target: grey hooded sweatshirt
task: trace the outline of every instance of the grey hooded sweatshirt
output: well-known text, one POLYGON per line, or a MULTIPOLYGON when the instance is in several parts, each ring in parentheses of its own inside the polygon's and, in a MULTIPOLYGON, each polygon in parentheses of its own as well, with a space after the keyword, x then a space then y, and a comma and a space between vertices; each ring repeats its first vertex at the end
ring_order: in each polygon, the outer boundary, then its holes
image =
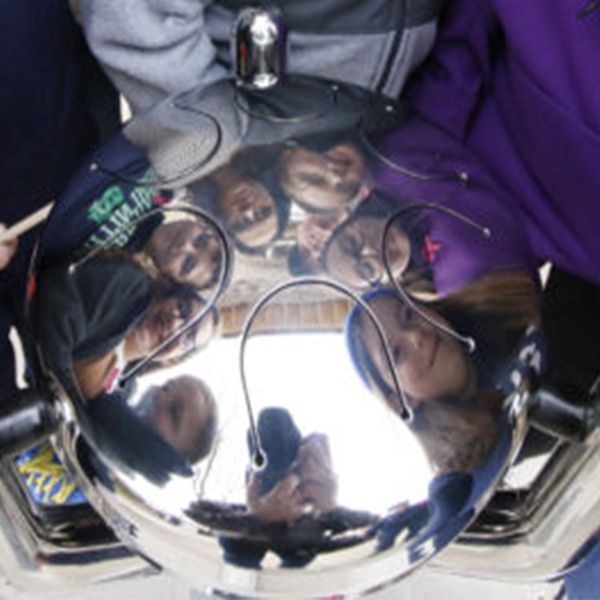
POLYGON ((335 130, 351 125, 371 94, 394 99, 399 96, 409 72, 425 58, 435 39, 437 17, 442 0, 142 0, 79 0, 79 16, 91 48, 135 113, 140 113, 125 130, 127 137, 147 151, 151 160, 166 183, 180 184, 194 180, 225 162, 242 145, 269 143, 296 135, 335 130), (288 29, 287 82, 268 92, 252 93, 236 89, 232 81, 230 39, 237 14, 243 7, 262 5, 280 7, 288 29), (283 115, 285 123, 256 117, 257 113, 283 115), (334 100, 331 83, 339 85, 334 100), (286 119, 288 115, 308 117, 286 119))

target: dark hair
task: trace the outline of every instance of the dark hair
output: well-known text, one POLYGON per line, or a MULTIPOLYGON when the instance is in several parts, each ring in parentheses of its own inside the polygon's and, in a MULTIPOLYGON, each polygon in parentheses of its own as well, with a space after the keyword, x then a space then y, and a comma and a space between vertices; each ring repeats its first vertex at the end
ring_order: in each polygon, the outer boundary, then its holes
POLYGON ((314 133, 307 135, 294 137, 287 140, 283 145, 288 148, 296 146, 300 146, 310 151, 321 153, 325 152, 337 146, 344 144, 354 145, 361 148, 360 136, 358 135, 358 131, 353 128, 344 128, 340 129, 314 133))
MULTIPOLYGON (((194 226, 209 232, 209 234, 217 238, 219 245, 219 250, 218 259, 215 266, 211 271, 209 280, 204 283, 201 287, 193 282, 186 283, 195 289, 200 290, 205 290, 212 287, 218 282, 222 267, 222 263, 225 257, 225 252, 221 245, 221 237, 217 234, 221 232, 223 227, 218 227, 203 216, 193 213, 193 219, 180 219, 176 221, 168 222, 162 226, 168 227, 170 225, 184 223, 192 223, 194 226)), ((155 253, 152 253, 147 250, 147 243, 140 250, 140 260, 143 261, 146 257, 154 266, 160 275, 174 282, 179 282, 179 278, 164 274, 159 270, 155 257, 155 253)))
POLYGON ((235 246, 238 250, 246 254, 261 254, 271 243, 282 235, 288 225, 291 207, 291 202, 289 198, 284 192, 279 181, 279 156, 285 147, 284 143, 265 146, 257 146, 243 149, 232 157, 230 164, 239 174, 258 183, 264 187, 273 199, 275 207, 278 227, 273 239, 266 245, 256 247, 248 246, 239 241, 235 235, 231 235, 235 246))
MULTIPOLYGON (((214 444, 217 435, 218 417, 217 405, 211 390, 205 382, 199 379, 194 378, 197 385, 201 388, 202 392, 206 399, 206 404, 207 410, 202 428, 198 433, 190 449, 185 451, 174 449, 192 465, 207 457, 210 453, 214 444)), ((153 398, 156 391, 155 389, 153 394, 149 394, 149 398, 153 398)))
POLYGON ((136 472, 140 473, 158 485, 164 484, 173 473, 187 478, 193 475, 189 464, 179 452, 163 439, 151 424, 138 416, 124 400, 122 394, 105 394, 86 404, 86 409, 80 413, 87 439, 92 441, 96 447, 102 449, 102 456, 108 456, 136 472))
MULTIPOLYGON (((185 361, 193 353, 199 350, 199 348, 194 348, 186 352, 185 352, 175 357, 161 360, 160 356, 145 367, 143 371, 144 375, 175 366, 185 361)), ((204 318, 199 321, 192 330, 195 334, 200 326, 204 323, 205 319, 210 317, 213 321, 213 325, 215 329, 219 326, 220 320, 220 314, 218 308, 213 305, 204 318)))
MULTIPOLYGON (((275 407, 262 409, 259 415, 257 427, 261 446, 266 455, 267 463, 261 474, 260 485, 260 491, 261 495, 267 494, 288 472, 297 458, 302 438, 300 432, 287 409, 275 407)), ((247 439, 250 452, 254 453, 255 449, 249 431, 247 439)))
POLYGON ((188 284, 176 282, 169 279, 160 278, 156 280, 155 291, 155 297, 160 300, 171 297, 197 299, 202 301, 202 298, 194 288, 188 284))
POLYGON ((218 416, 217 405, 211 390, 205 382, 197 380, 202 389, 204 394, 208 401, 207 406, 208 413, 205 417, 204 426, 198 435, 192 447, 189 451, 184 453, 184 457, 192 464, 199 462, 209 455, 214 445, 217 436, 218 416))
POLYGON ((365 184, 369 183, 369 176, 366 164, 366 159, 359 145, 345 138, 338 140, 330 139, 323 145, 311 146, 308 139, 302 139, 295 143, 289 141, 285 148, 287 156, 280 159, 278 164, 279 184, 291 200, 306 212, 317 214, 324 214, 340 208, 340 206, 323 205, 312 198, 306 197, 296 189, 287 166, 287 160, 298 150, 319 155, 324 161, 327 157, 327 152, 343 145, 354 148, 363 159, 365 168, 362 180, 356 182, 355 188, 345 189, 344 193, 346 200, 344 204, 346 208, 351 208, 364 200, 365 184))
MULTIPOLYGON (((105 262, 115 265, 132 266, 145 274, 150 282, 150 290, 153 299, 162 299, 170 296, 183 297, 190 297, 200 298, 197 290, 188 284, 175 281, 165 276, 158 271, 151 259, 146 260, 146 255, 130 253, 127 249, 113 248, 101 251, 90 260, 92 261, 105 262)), ((83 264, 89 263, 87 259, 83 264)))
MULTIPOLYGON (((204 298, 193 288, 187 284, 177 283, 170 281, 162 281, 160 286, 156 286, 155 299, 157 301, 167 300, 171 298, 179 298, 199 301, 203 307, 207 304, 204 298)), ((170 361, 161 361, 158 356, 156 361, 153 361, 152 365, 167 366, 171 364, 170 361)), ((218 321, 218 314, 215 307, 212 307, 210 312, 206 316, 210 314, 213 318, 216 325, 218 321)), ((189 335, 194 331, 194 335, 205 319, 201 319, 195 327, 185 335, 189 335)), ((175 359, 178 361, 186 357, 189 353, 185 353, 175 359)))

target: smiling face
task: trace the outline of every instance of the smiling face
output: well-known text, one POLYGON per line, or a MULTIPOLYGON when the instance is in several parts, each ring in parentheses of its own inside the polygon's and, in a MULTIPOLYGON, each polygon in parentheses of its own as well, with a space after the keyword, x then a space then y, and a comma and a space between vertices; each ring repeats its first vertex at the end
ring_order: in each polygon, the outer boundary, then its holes
POLYGON ((323 211, 341 208, 347 205, 358 196, 366 181, 367 171, 365 159, 357 147, 351 144, 341 144, 323 153, 313 152, 301 147, 292 148, 284 152, 281 161, 281 184, 285 192, 295 201, 308 210, 323 211))
MULTIPOLYGON (((398 298, 389 295, 372 299, 369 303, 379 320, 387 338, 400 383, 405 391, 416 403, 448 397, 461 397, 471 393, 475 385, 474 367, 459 342, 435 328, 427 322, 398 298)), ((393 388, 393 381, 374 327, 365 317, 361 316, 359 323, 359 334, 373 360, 376 370, 389 387, 393 388)), ((449 324, 428 308, 424 313, 447 326, 449 324)))
POLYGON ((258 248, 266 245, 276 237, 278 230, 278 218, 274 200, 270 193, 259 183, 248 178, 232 177, 228 180, 220 181, 218 201, 220 209, 224 217, 226 227, 233 237, 242 244, 250 248, 258 248))
POLYGON ((154 398, 153 407, 149 415, 149 420, 162 437, 166 441, 185 457, 189 457, 205 431, 210 421, 214 419, 215 411, 214 399, 206 386, 196 378, 189 376, 179 376, 152 390, 154 398))
POLYGON ((160 227, 154 232, 147 245, 146 249, 156 265, 159 271, 174 281, 188 284, 200 290, 213 284, 217 279, 222 259, 222 251, 218 236, 212 227, 202 221, 182 220, 165 224, 160 227))
MULTIPOLYGON (((128 360, 144 357, 156 348, 187 323, 204 308, 204 304, 199 298, 172 296, 155 301, 151 306, 147 314, 140 324, 128 337, 126 341, 126 355, 128 360)), ((191 351, 205 346, 215 333, 215 315, 210 311, 198 324, 164 349, 158 357, 159 362, 175 359, 191 351)))
MULTIPOLYGON (((366 216, 352 219, 338 228, 326 248, 323 260, 325 270, 333 277, 357 289, 366 289, 387 283, 388 279, 382 256, 382 237, 387 219, 377 217, 366 216)), ((410 259, 410 241, 399 225, 394 225, 388 233, 386 240, 386 258, 396 279, 405 271, 410 259)))

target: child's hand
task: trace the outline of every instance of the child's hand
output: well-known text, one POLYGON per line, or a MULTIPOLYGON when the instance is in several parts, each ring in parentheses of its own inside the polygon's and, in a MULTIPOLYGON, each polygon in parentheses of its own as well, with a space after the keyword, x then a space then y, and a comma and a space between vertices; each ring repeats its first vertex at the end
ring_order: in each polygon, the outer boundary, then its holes
MULTIPOLYGON (((16 251, 18 243, 18 239, 14 239, 5 243, 0 244, 0 271, 8 266, 16 251)), ((7 229, 4 224, 0 223, 0 236, 7 229)))

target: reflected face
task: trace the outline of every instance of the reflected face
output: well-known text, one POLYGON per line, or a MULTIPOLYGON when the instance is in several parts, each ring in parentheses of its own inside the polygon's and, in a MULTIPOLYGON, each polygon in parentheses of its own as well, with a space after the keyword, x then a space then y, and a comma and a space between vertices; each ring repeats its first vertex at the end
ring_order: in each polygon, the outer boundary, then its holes
POLYGON ((154 232, 147 245, 147 250, 157 267, 159 271, 175 281, 188 284, 198 289, 202 289, 213 284, 217 280, 222 258, 222 252, 219 239, 213 228, 200 221, 183 220, 165 224, 161 226, 154 232))
POLYGON ((278 230, 278 218, 274 199, 268 191, 259 183, 247 178, 236 179, 219 187, 219 205, 224 217, 226 227, 237 240, 244 245, 253 248, 258 248, 266 245, 276 237, 278 230))
POLYGON ((187 456, 191 453, 198 438, 205 427, 211 415, 214 411, 213 401, 206 387, 196 378, 189 376, 180 376, 154 389, 154 401, 153 408, 149 416, 150 421, 163 438, 167 442, 183 455, 187 456))
MULTIPOLYGON (((333 277, 349 285, 359 289, 366 289, 389 282, 381 253, 383 233, 387 220, 379 217, 358 217, 341 226, 335 233, 326 249, 323 259, 325 270, 333 277)), ((410 241, 398 223, 388 232, 386 242, 386 258, 396 279, 405 271, 410 259, 410 241)))
MULTIPOLYGON (((436 329, 400 300, 393 297, 381 297, 374 299, 369 303, 380 321, 387 338, 400 382, 406 392, 417 403, 451 396, 460 397, 470 393, 475 384, 474 367, 459 342, 436 329)), ((393 389, 393 380, 385 361, 384 354, 374 328, 363 315, 360 320, 360 333, 373 359, 376 369, 385 382, 393 389)), ((446 325, 446 321, 429 309, 423 311, 429 316, 446 325)))
MULTIPOLYGON (((144 356, 156 348, 188 322, 205 306, 201 299, 190 297, 168 297, 157 301, 151 306, 146 316, 130 337, 129 344, 135 344, 135 350, 138 356, 144 356)), ((175 359, 191 351, 205 346, 214 334, 215 330, 215 319, 213 313, 209 312, 194 328, 168 346, 158 357, 162 361, 175 359)))
POLYGON ((299 204, 308 210, 321 211, 341 208, 347 205, 358 196, 361 189, 365 184, 367 171, 365 159, 357 147, 351 144, 341 144, 323 153, 313 152, 301 147, 289 149, 283 155, 281 161, 281 184, 287 194, 299 204))

